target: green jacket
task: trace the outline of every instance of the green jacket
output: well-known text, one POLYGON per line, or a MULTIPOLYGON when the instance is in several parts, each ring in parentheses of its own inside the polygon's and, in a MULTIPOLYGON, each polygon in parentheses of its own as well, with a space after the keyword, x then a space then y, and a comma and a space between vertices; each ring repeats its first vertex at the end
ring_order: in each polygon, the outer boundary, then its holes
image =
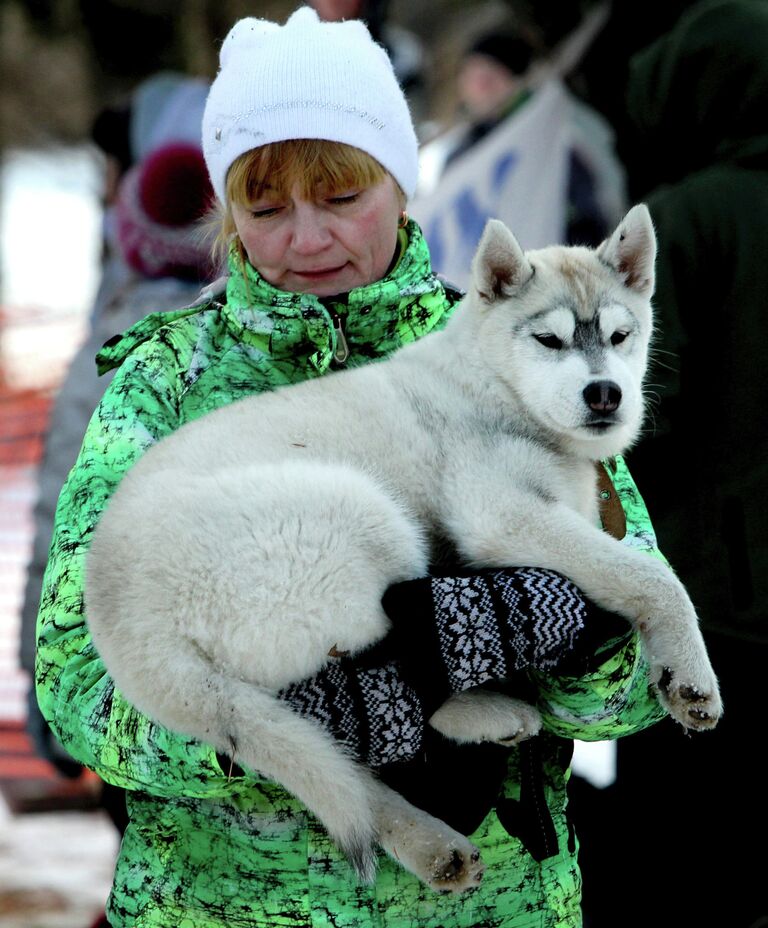
MULTIPOLYGON (((281 787, 251 772, 228 779, 210 747, 166 730, 135 711, 114 688, 90 640, 83 610, 83 564, 92 530, 122 475, 148 446, 190 420, 243 396, 327 373, 338 345, 338 317, 342 317, 353 364, 374 360, 446 323, 456 299, 431 272, 428 253, 418 228, 411 223, 402 256, 389 277, 335 302, 273 290, 249 267, 232 266, 225 303, 213 301, 169 315, 147 317, 100 353, 101 367, 120 366, 90 424, 79 459, 62 492, 39 618, 37 685, 41 709, 67 751, 107 781, 127 789, 130 821, 119 856, 108 912, 114 928, 206 928, 330 926, 341 928, 437 928, 441 926, 578 926, 580 881, 564 812, 568 738, 600 739, 619 736, 650 724, 663 714, 650 690, 635 638, 628 636, 588 678, 538 681, 547 732, 542 738, 546 797, 558 834, 560 853, 538 864, 490 813, 474 836, 489 867, 483 885, 467 897, 434 895, 388 858, 383 858, 375 887, 357 885, 349 867, 312 816, 281 787)), ((654 541, 645 510, 623 465, 618 461, 614 478, 629 517, 628 543, 653 550, 654 541)), ((507 795, 519 795, 518 752, 510 751, 507 795)))

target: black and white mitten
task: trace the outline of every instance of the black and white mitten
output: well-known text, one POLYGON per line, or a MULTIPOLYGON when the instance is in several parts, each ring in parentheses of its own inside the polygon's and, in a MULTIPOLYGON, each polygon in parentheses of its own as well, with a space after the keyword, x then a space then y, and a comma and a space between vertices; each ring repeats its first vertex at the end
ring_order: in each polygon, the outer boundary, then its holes
POLYGON ((418 754, 424 742, 424 723, 450 695, 479 685, 507 681, 523 670, 576 673, 607 633, 602 616, 596 624, 585 621, 592 608, 570 581, 556 573, 535 568, 512 568, 406 581, 388 589, 382 603, 394 626, 383 641, 358 656, 336 660, 311 678, 295 683, 278 694, 303 716, 317 720, 356 756, 374 767, 406 761, 418 754))
POLYGON ((359 759, 373 767, 406 761, 417 755, 422 748, 425 721, 422 696, 404 680, 399 663, 390 657, 386 641, 381 645, 353 658, 341 658, 328 665, 311 678, 291 685, 277 695, 288 703, 301 715, 317 721, 359 759))
POLYGON ((589 605, 577 587, 565 577, 552 571, 528 567, 508 569, 489 569, 461 575, 439 576, 399 583, 389 588, 383 598, 383 605, 393 624, 394 645, 407 679, 413 674, 420 677, 420 688, 448 694, 457 693, 479 685, 507 680, 528 669, 547 672, 562 670, 571 662, 584 633, 589 605))

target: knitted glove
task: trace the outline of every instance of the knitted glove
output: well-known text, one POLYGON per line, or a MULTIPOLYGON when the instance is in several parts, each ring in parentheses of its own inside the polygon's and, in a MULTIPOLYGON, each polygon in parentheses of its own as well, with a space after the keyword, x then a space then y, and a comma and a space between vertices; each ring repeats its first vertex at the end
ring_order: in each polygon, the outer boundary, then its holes
POLYGON ((392 622, 396 649, 406 677, 419 676, 421 690, 439 705, 450 695, 484 684, 504 681, 527 669, 551 672, 559 668, 572 652, 585 628, 587 602, 572 582, 552 571, 527 568, 483 570, 470 574, 434 577, 397 584, 385 592, 383 605, 392 622))
POLYGON ((326 666, 314 676, 290 686, 279 693, 278 697, 286 701, 301 715, 319 722, 357 757, 372 767, 401 762, 417 755, 422 747, 425 723, 421 696, 403 678, 399 663, 393 658, 386 638, 381 644, 353 658, 343 658, 326 666))
MULTIPOLYGON (((424 744, 424 723, 450 695, 483 684, 505 682, 526 670, 572 672, 592 652, 600 638, 585 630, 589 606, 572 582, 554 572, 533 568, 516 568, 413 580, 392 586, 383 597, 383 605, 394 626, 384 640, 362 654, 332 662, 313 677, 287 687, 278 695, 304 716, 317 720, 357 757, 375 768, 416 757, 424 744)), ((521 681, 522 693, 528 689, 521 681)))

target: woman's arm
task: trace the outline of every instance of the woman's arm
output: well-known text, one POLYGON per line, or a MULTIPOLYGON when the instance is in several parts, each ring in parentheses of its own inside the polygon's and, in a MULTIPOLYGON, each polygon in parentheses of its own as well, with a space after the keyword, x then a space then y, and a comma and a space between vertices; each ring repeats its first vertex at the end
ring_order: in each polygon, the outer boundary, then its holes
POLYGON ((544 729, 559 736, 587 741, 614 739, 646 728, 665 717, 666 713, 649 681, 648 666, 643 657, 637 633, 629 632, 626 636, 608 644, 602 653, 596 655, 597 668, 575 677, 532 675, 538 691, 537 707, 542 715, 544 729))
POLYGON ((158 795, 187 795, 211 797, 226 792, 227 781, 211 748, 162 728, 132 708, 116 690, 89 636, 83 601, 85 560, 91 536, 109 499, 124 474, 149 446, 179 425, 179 409, 173 385, 175 360, 171 351, 155 338, 151 348, 135 353, 122 365, 90 422, 78 460, 65 485, 59 501, 49 561, 44 580, 38 624, 37 692, 41 710, 62 744, 73 757, 111 783, 130 789, 146 789, 158 795))

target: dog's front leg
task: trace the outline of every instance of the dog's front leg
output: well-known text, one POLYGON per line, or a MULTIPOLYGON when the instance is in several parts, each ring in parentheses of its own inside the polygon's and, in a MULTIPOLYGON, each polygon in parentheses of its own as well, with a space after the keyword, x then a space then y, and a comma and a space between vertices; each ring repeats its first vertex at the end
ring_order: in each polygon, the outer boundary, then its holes
POLYGON ((480 858, 480 852, 467 838, 440 820, 419 809, 381 782, 377 782, 373 805, 374 821, 382 848, 398 863, 435 891, 457 893, 477 887, 482 880, 485 867, 480 858))
POLYGON ((495 506, 472 506, 472 486, 466 485, 466 493, 454 495, 461 503, 452 512, 452 533, 467 561, 479 566, 531 565, 560 572, 574 582, 590 600, 607 610, 624 616, 638 629, 651 667, 651 679, 669 713, 688 729, 701 730, 714 727, 723 711, 717 681, 709 660, 694 607, 675 573, 659 560, 616 541, 568 507, 523 490, 497 491, 495 506))

